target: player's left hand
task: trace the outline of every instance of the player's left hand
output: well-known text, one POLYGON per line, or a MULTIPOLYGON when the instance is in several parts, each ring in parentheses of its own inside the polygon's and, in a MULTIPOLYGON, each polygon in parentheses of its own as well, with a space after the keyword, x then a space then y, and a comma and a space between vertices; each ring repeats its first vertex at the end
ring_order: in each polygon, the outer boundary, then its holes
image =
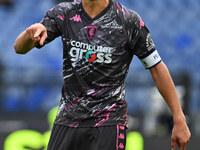
POLYGON ((176 150, 176 146, 177 144, 180 149, 181 150, 185 150, 186 148, 186 144, 188 143, 191 136, 190 130, 189 129, 187 125, 185 120, 181 120, 177 121, 174 121, 174 127, 172 131, 171 142, 172 150, 176 150))

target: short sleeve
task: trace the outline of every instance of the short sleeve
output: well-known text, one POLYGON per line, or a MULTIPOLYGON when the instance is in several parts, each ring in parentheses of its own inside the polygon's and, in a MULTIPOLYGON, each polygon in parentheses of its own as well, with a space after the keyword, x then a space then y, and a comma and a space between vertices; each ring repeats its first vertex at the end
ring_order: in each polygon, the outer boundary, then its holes
MULTIPOLYGON (((65 18, 65 14, 63 9, 60 3, 59 5, 58 5, 51 9, 46 13, 44 17, 40 23, 44 25, 46 27, 47 31, 47 39, 45 40, 44 45, 52 41, 56 38, 62 35, 62 30, 63 22, 65 18)), ((37 48, 41 48, 42 46, 38 45, 40 44, 38 42, 36 45, 37 48)))
POLYGON ((157 50, 156 49, 155 45, 153 41, 150 33, 144 22, 141 17, 137 14, 135 14, 134 19, 134 34, 131 35, 133 36, 132 39, 133 39, 131 43, 131 49, 133 52, 140 60, 143 64, 146 69, 148 69, 154 66, 160 62, 161 62, 161 58, 157 50))

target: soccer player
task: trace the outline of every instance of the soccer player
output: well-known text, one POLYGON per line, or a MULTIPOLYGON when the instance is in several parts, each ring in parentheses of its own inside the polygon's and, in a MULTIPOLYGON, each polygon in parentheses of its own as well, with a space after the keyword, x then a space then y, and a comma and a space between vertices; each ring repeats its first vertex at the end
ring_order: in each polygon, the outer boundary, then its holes
POLYGON ((172 148, 176 150, 176 145, 185 150, 186 144, 189 140, 190 136, 190 132, 187 126, 184 114, 183 114, 174 85, 167 68, 163 62, 156 49, 150 34, 141 17, 135 12, 112 0, 79 0, 72 2, 63 2, 48 11, 41 22, 32 25, 20 34, 15 43, 15 52, 23 55, 35 47, 40 48, 58 37, 62 35, 63 49, 63 73, 64 83, 62 91, 62 96, 49 143, 48 150, 125 150, 127 117, 127 104, 125 100, 125 89, 124 82, 133 56, 136 55, 144 65, 145 68, 150 70, 153 79, 159 91, 168 105, 173 115, 174 125, 171 138, 172 142, 172 148))

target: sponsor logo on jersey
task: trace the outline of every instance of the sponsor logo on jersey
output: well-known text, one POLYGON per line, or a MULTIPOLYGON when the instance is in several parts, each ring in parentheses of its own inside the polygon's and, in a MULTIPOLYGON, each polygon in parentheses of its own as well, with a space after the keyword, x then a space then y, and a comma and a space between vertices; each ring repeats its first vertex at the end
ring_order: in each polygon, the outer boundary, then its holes
POLYGON ((80 15, 76 14, 74 17, 68 19, 75 21, 76 22, 82 22, 80 15))
POLYGON ((86 59, 90 62, 92 62, 96 60, 96 56, 97 56, 96 52, 92 51, 88 51, 86 54, 86 59))
POLYGON ((150 51, 152 50, 155 49, 155 46, 151 36, 150 33, 148 33, 146 39, 146 46, 149 52, 150 51))
POLYGON ((98 27, 95 25, 91 25, 87 26, 87 35, 90 40, 91 40, 95 37, 98 27))
POLYGON ((118 24, 114 19, 113 21, 104 25, 101 25, 101 28, 105 29, 104 28, 119 29, 122 29, 123 27, 118 24))
POLYGON ((75 62, 80 60, 85 59, 89 62, 105 63, 108 64, 112 62, 112 51, 113 51, 116 49, 112 47, 106 47, 93 45, 77 41, 73 40, 71 42, 71 48, 69 53, 71 57, 71 61, 75 62))

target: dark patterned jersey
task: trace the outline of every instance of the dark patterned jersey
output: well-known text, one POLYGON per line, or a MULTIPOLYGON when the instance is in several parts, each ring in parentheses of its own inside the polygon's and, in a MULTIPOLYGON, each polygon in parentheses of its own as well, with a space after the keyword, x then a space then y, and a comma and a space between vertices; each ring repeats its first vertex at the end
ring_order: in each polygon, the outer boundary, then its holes
POLYGON ((81 1, 69 2, 61 3, 47 12, 44 18, 41 22, 46 28, 48 33, 48 37, 45 42, 45 45, 59 36, 62 36, 63 46, 63 73, 64 83, 62 91, 62 97, 60 103, 59 108, 55 122, 57 124, 64 125, 70 127, 94 127, 110 125, 127 125, 127 103, 125 100, 125 87, 124 83, 129 69, 129 66, 134 55, 136 55, 142 62, 146 68, 152 67, 160 62, 161 58, 156 50, 150 34, 141 17, 135 12, 123 6, 117 2, 110 1, 109 5, 99 14, 96 17, 92 18, 84 11, 81 1))

